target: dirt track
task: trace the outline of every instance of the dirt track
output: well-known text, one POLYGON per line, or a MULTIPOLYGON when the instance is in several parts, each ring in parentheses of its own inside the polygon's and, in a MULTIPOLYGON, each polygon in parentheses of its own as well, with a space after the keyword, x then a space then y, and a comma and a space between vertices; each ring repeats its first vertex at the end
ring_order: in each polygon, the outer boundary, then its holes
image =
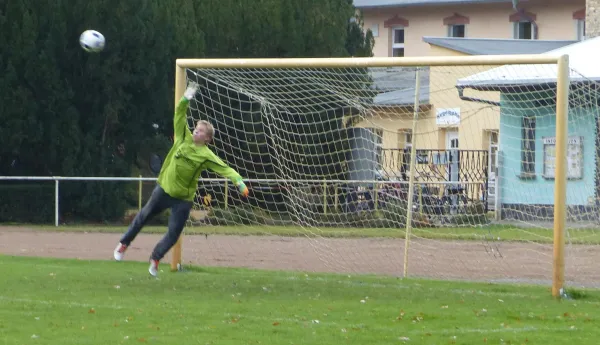
MULTIPOLYGON (((403 276, 404 239, 319 239, 246 236, 190 236, 184 236, 183 254, 184 264, 294 270, 314 272, 372 273, 403 276)), ((552 246, 532 243, 513 243, 470 241, 448 241, 417 239, 410 242, 408 275, 443 279, 456 279, 498 281, 541 282, 549 284, 552 271, 552 246)), ((0 254, 15 255, 88 259, 112 259, 112 252, 121 234, 92 233, 66 233, 42 232, 20 227, 0 227, 0 254)), ((571 285, 600 286, 600 246, 579 246, 567 246, 567 259, 566 270, 567 280, 571 285)), ((161 235, 140 234, 127 253, 127 259, 145 261, 161 235)))

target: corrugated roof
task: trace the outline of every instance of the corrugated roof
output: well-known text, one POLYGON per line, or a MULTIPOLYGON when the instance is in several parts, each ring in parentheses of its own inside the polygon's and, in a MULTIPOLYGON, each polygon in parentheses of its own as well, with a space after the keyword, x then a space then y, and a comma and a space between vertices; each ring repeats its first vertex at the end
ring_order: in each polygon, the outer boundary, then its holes
POLYGON ((540 54, 572 44, 577 43, 577 40, 536 40, 514 39, 467 38, 441 37, 436 37, 424 36, 423 41, 427 43, 450 49, 468 54, 475 55, 535 54, 540 54))
MULTIPOLYGON (((508 54, 532 54, 541 53, 553 50, 553 48, 566 46, 577 41, 557 41, 486 39, 456 38, 445 38, 425 37, 424 42, 451 45, 456 48, 448 48, 457 50, 459 46, 471 52, 465 52, 475 55, 508 54)), ((383 92, 374 98, 374 104, 381 106, 412 106, 414 102, 416 75, 415 68, 395 67, 393 68, 376 68, 369 70, 374 82, 374 88, 383 92)), ((419 100, 420 104, 428 104, 430 95, 429 87, 430 81, 430 70, 426 68, 420 71, 421 86, 419 100)))
MULTIPOLYGON (((549 83, 555 83, 557 79, 557 67, 555 63, 550 65, 505 65, 458 80, 457 87, 486 88, 496 88, 507 87, 511 85, 535 85, 549 83)), ((543 55, 553 55, 558 56, 566 54, 569 55, 569 64, 571 71, 570 75, 571 81, 600 80, 600 65, 596 52, 600 51, 600 37, 589 39, 570 45, 543 53, 543 55)))
MULTIPOLYGON (((374 88, 383 92, 375 97, 373 101, 375 105, 384 106, 413 106, 414 100, 416 81, 416 68, 395 67, 393 68, 376 68, 369 70, 374 82, 374 88)), ((428 68, 422 68, 419 73, 420 79, 420 95, 419 100, 420 104, 429 104, 429 80, 430 74, 428 68)))
MULTIPOLYGON (((374 98, 374 105, 383 106, 413 106, 414 104, 415 90, 414 86, 412 89, 406 89, 387 92, 382 93, 378 95, 374 98)), ((420 87, 419 96, 419 105, 425 105, 429 103, 429 85, 425 85, 420 87)))
POLYGON ((354 6, 358 8, 367 8, 390 7, 420 6, 431 5, 461 5, 483 3, 508 3, 512 5, 512 0, 354 0, 354 6))

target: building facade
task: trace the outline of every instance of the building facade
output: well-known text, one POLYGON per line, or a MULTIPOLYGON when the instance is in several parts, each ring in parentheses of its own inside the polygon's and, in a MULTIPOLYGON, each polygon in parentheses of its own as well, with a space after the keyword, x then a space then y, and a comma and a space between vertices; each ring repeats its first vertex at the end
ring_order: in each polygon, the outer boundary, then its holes
MULTIPOLYGON (((540 54, 563 48, 600 34, 600 0, 561 1, 557 0, 519 0, 514 10, 512 0, 452 0, 402 0, 355 0, 355 4, 362 12, 365 28, 373 30, 376 40, 374 51, 375 57, 398 56, 452 56, 518 54, 540 54)), ((464 181, 463 177, 453 175, 449 170, 449 165, 439 159, 439 154, 453 150, 459 151, 461 170, 472 176, 470 183, 479 180, 480 164, 466 157, 478 157, 485 151, 487 169, 485 178, 486 186, 470 189, 469 199, 476 199, 484 193, 490 208, 515 202, 505 194, 501 197, 503 189, 524 190, 519 183, 499 185, 496 178, 501 164, 506 165, 508 161, 498 162, 501 141, 504 136, 504 151, 510 151, 507 141, 509 137, 520 138, 519 133, 523 132, 523 124, 509 122, 520 117, 501 117, 502 103, 508 104, 500 91, 457 90, 457 80, 492 69, 494 66, 456 66, 452 67, 432 67, 419 72, 421 79, 420 93, 427 95, 419 100, 421 107, 413 134, 413 109, 407 110, 407 102, 414 98, 416 76, 407 77, 407 70, 389 69, 374 79, 376 84, 384 78, 390 86, 390 92, 383 85, 379 99, 385 99, 385 107, 378 103, 375 117, 366 118, 359 126, 382 129, 380 144, 384 150, 406 150, 414 145, 418 151, 429 152, 429 158, 417 156, 419 180, 434 178, 450 181, 456 179, 464 181), (486 99, 489 103, 472 102, 472 99, 486 99)), ((383 163, 397 177, 405 177, 397 168, 405 158, 395 156, 383 163)), ((517 159, 512 162, 521 167, 522 155, 515 150, 508 155, 517 159)), ((542 204, 546 201, 537 199, 524 202, 542 204)), ((591 122, 586 128, 596 128, 591 122)), ((542 195, 531 192, 538 198, 542 195)))
MULTIPOLYGON (((429 45, 422 40, 424 36, 443 37, 514 39, 565 40, 583 40, 586 34, 586 0, 519 0, 515 11, 512 0, 458 0, 354 0, 355 5, 362 13, 365 28, 371 30, 375 37, 374 56, 379 57, 402 56, 428 56, 429 45)), ((591 5, 587 21, 600 21, 597 14, 600 9, 600 0, 587 0, 591 5)))
MULTIPOLYGON (((557 71, 548 67, 532 68, 526 65, 506 65, 462 78, 457 83, 461 87, 479 90, 481 95, 478 101, 486 99, 486 93, 495 99, 500 92, 499 156, 501 163, 498 167, 499 180, 498 189, 498 201, 503 219, 513 219, 525 221, 541 221, 551 219, 554 205, 556 142, 556 87, 557 71)), ((552 53, 559 55, 568 54, 571 68, 569 97, 567 165, 567 193, 565 202, 569 209, 568 215, 570 220, 599 220, 598 209, 600 205, 600 176, 598 165, 600 155, 598 134, 600 129, 598 116, 600 93, 597 88, 600 77, 600 69, 589 51, 597 51, 600 47, 600 38, 596 37, 561 48, 552 53)))

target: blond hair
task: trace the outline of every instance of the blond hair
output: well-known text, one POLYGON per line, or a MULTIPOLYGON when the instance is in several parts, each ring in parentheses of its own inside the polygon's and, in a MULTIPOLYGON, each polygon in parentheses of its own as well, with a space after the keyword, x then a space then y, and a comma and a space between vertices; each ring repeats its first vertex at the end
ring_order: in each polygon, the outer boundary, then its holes
POLYGON ((196 124, 196 126, 200 125, 204 125, 206 127, 206 131, 210 138, 209 140, 210 140, 211 142, 214 137, 215 130, 212 124, 209 122, 205 120, 199 120, 196 124))

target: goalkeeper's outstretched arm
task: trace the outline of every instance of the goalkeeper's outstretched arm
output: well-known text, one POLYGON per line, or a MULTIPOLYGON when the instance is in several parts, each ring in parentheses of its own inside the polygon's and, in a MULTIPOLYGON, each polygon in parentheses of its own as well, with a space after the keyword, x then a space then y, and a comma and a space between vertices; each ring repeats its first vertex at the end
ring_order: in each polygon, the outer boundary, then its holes
POLYGON ((176 107, 173 121, 174 125, 174 141, 191 139, 191 132, 187 124, 187 120, 186 113, 189 106, 189 102, 194 96, 198 88, 198 85, 194 83, 191 83, 186 90, 176 107))
POLYGON ((234 183, 240 192, 244 197, 247 197, 249 193, 247 186, 244 183, 242 178, 237 171, 227 165, 215 156, 215 161, 211 160, 206 162, 206 168, 224 178, 227 178, 234 183))

